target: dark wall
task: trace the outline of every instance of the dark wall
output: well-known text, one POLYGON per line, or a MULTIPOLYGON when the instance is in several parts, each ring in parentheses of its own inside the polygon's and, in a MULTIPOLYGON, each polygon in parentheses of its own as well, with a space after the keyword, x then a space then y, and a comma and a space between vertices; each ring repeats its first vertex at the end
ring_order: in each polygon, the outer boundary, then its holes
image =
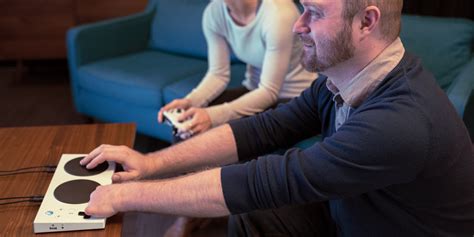
MULTIPOLYGON (((410 14, 424 15, 444 17, 455 17, 468 18, 474 20, 474 0, 404 0, 404 5, 403 12, 410 14)), ((294 0, 294 2, 299 2, 299 0, 294 0)))
POLYGON ((445 17, 459 17, 468 18, 474 20, 474 0, 404 0, 404 13, 423 15, 427 15, 445 17))

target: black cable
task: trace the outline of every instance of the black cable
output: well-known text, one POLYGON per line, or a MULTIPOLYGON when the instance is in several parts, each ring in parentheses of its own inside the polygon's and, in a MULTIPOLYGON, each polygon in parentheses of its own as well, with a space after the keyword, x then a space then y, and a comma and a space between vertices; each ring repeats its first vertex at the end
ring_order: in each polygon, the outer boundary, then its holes
POLYGON ((41 202, 44 198, 44 196, 28 196, 26 197, 14 197, 0 198, 0 200, 8 200, 21 199, 25 199, 23 200, 14 201, 4 202, 0 202, 0 205, 8 205, 17 203, 28 202, 36 203, 41 202))
POLYGON ((34 196, 20 196, 18 197, 12 197, 0 198, 0 201, 3 200, 19 199, 29 199, 33 197, 34 196))
POLYGON ((0 203, 0 207, 2 205, 7 205, 19 203, 26 202, 31 202, 28 200, 23 200, 21 201, 17 201, 2 203, 0 203))
MULTIPOLYGON (((49 165, 45 165, 47 166, 38 166, 21 168, 13 170, 4 170, 0 171, 0 176, 4 176, 21 174, 30 173, 37 173, 41 172, 54 173, 56 169, 57 166, 49 165), (35 169, 39 169, 40 170, 35 170, 35 169)), ((7 205, 25 202, 31 202, 36 203, 41 202, 44 198, 44 196, 23 196, 19 197, 10 197, 0 198, 0 206, 3 205, 7 205), (7 200, 17 200, 15 201, 1 202, 7 200)))
POLYGON ((0 173, 6 173, 17 172, 27 170, 34 169, 38 169, 53 170, 53 171, 55 170, 57 166, 53 165, 47 165, 43 166, 39 166, 27 167, 11 170, 0 170, 0 173))
POLYGON ((40 201, 45 197, 41 195, 36 195, 34 196, 22 196, 12 197, 0 198, 0 200, 4 200, 21 199, 28 199, 32 201, 40 201))
POLYGON ((57 166, 49 165, 45 165, 47 166, 40 166, 21 168, 13 170, 4 170, 0 171, 0 176, 8 176, 21 174, 32 173, 41 173, 39 172, 54 173, 55 171, 57 166))
POLYGON ((21 174, 32 173, 54 173, 54 170, 38 170, 36 171, 24 171, 9 173, 0 173, 0 177, 3 176, 8 176, 21 174))

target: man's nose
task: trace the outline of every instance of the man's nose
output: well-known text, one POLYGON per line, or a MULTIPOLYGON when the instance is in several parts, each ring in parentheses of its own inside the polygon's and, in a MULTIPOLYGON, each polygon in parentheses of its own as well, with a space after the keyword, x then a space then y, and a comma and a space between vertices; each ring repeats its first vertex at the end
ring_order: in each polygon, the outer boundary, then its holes
POLYGON ((304 33, 308 33, 310 32, 310 28, 307 25, 304 18, 304 15, 301 15, 294 24, 293 27, 293 32, 296 33, 300 34, 304 33))

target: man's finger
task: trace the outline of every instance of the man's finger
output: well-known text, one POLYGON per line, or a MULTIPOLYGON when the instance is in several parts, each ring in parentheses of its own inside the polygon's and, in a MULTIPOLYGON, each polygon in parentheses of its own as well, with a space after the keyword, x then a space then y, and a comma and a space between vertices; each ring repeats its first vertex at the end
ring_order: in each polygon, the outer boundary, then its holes
POLYGON ((118 173, 114 173, 116 174, 113 174, 112 178, 112 182, 114 183, 118 183, 122 182, 122 179, 120 174, 118 173))
POLYGON ((85 208, 84 212, 86 212, 84 213, 90 216, 93 216, 94 215, 93 208, 89 207, 91 206, 89 205, 85 208))
POLYGON ((98 165, 104 162, 105 160, 105 158, 104 153, 106 152, 102 152, 89 162, 86 166, 87 169, 92 169, 96 167, 98 165))
POLYGON ((116 151, 118 147, 114 146, 107 149, 105 149, 87 164, 86 168, 88 169, 92 169, 96 167, 98 165, 104 162, 109 161, 113 161, 118 163, 123 164, 125 160, 125 157, 124 152, 120 151, 116 151))
POLYGON ((131 180, 136 178, 137 177, 130 172, 126 172, 126 171, 124 172, 120 172, 116 173, 112 176, 112 180, 114 183, 118 183, 131 180))
POLYGON ((107 145, 103 144, 102 144, 89 153, 86 157, 81 160, 80 163, 82 165, 86 165, 98 155, 104 150, 107 145))
POLYGON ((100 212, 101 211, 97 208, 91 207, 89 206, 84 209, 85 214, 91 216, 99 218, 107 217, 107 216, 100 212))
POLYGON ((91 193, 89 198, 89 202, 87 206, 84 210, 84 211, 87 215, 94 216, 92 215, 96 214, 95 212, 95 208, 93 207, 94 203, 94 196, 96 193, 97 187, 96 190, 95 190, 91 193))

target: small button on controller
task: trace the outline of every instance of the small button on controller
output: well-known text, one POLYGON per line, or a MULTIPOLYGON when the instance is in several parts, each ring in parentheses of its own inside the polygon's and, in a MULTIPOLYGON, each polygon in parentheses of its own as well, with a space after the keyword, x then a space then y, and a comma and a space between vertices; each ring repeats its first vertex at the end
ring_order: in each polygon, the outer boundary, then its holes
POLYGON ((84 219, 90 219, 91 216, 86 214, 85 212, 81 211, 79 212, 78 213, 79 216, 83 216, 84 219))

